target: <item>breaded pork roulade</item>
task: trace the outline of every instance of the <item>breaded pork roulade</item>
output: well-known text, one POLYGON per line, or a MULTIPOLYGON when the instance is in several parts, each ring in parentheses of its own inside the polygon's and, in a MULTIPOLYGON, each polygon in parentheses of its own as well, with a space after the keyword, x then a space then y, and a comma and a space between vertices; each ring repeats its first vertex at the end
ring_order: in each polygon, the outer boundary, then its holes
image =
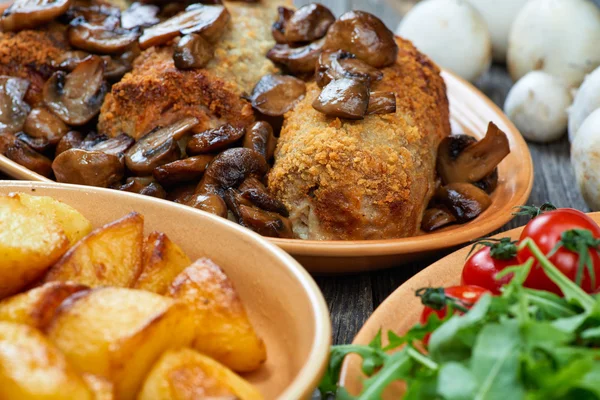
POLYGON ((329 117, 315 110, 311 105, 321 91, 315 83, 308 84, 306 97, 286 115, 275 156, 275 163, 269 175, 268 183, 271 192, 288 207, 296 238, 323 240, 352 240, 398 238, 418 235, 423 212, 435 188, 435 169, 438 145, 443 138, 450 134, 449 109, 445 85, 438 68, 408 41, 397 39, 400 48, 396 64, 384 69, 384 79, 373 84, 371 91, 390 91, 396 94, 396 113, 380 115, 368 115, 363 120, 355 121, 329 117))

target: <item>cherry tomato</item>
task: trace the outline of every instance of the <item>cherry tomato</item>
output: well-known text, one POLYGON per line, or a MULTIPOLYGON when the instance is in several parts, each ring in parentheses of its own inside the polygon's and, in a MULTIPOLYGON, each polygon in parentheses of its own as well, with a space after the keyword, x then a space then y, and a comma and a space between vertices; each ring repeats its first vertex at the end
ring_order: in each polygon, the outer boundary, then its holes
POLYGON ((517 248, 514 242, 508 238, 504 238, 499 241, 484 241, 478 242, 484 246, 469 258, 463 267, 461 281, 462 285, 473 285, 482 287, 489 290, 495 294, 501 294, 500 288, 511 280, 512 274, 496 280, 496 274, 507 267, 520 264, 516 258, 517 248))
MULTIPOLYGON (((532 239, 544 254, 549 254, 561 240, 563 233, 570 230, 588 230, 594 238, 600 238, 600 227, 590 218, 582 212, 574 209, 563 208, 541 214, 530 221, 525 227, 520 237, 521 241, 528 237, 532 239)), ((579 266, 579 255, 576 251, 570 250, 562 245, 549 259, 561 272, 575 282, 579 266)), ((538 262, 535 262, 525 282, 525 286, 532 288, 549 291, 561 295, 561 291, 546 275, 538 262)), ((590 293, 600 289, 600 258, 596 247, 591 246, 588 250, 596 278, 593 286, 588 270, 584 270, 581 286, 586 292, 590 293)), ((532 255, 527 247, 518 252, 517 257, 520 263, 525 263, 532 255)))

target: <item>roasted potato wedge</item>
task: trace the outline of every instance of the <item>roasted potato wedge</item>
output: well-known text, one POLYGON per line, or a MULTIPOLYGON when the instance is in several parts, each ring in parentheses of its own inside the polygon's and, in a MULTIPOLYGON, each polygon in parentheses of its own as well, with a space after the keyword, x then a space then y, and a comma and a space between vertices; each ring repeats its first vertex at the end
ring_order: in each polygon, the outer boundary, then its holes
POLYGON ((165 294, 170 284, 176 276, 192 263, 191 261, 178 245, 174 243, 168 238, 166 234, 158 232, 152 232, 146 240, 143 255, 143 263, 142 272, 133 288, 145 290, 161 294, 165 294))
POLYGON ((266 359, 266 351, 264 343, 257 335, 248 318, 242 303, 237 295, 232 283, 221 268, 208 259, 204 258, 198 260, 178 275, 170 286, 168 292, 170 296, 185 303, 190 309, 190 314, 199 322, 195 334, 193 345, 195 349, 215 359, 233 370, 240 372, 246 372, 256 370, 266 359))
POLYGON ((18 199, 26 207, 39 213, 50 217, 62 227, 71 245, 72 245, 87 235, 92 231, 92 223, 78 211, 72 207, 66 204, 47 196, 35 196, 22 193, 15 193, 9 195, 18 199))
POLYGON ((143 217, 137 213, 131 213, 122 218, 93 231, 87 236, 74 245, 56 264, 51 267, 46 276, 45 281, 75 281, 91 287, 106 286, 132 287, 141 272, 141 264, 143 241, 143 217))
POLYGON ((0 299, 15 294, 42 276, 51 265, 67 251, 69 244, 69 239, 60 225, 25 206, 16 198, 5 196, 0 196, 0 299))
POLYGON ((167 351, 155 364, 146 379, 137 400, 188 400, 214 398, 224 399, 259 400, 264 397, 248 382, 218 362, 189 348, 167 351))
POLYGON ((0 399, 29 400, 50 399, 55 400, 72 399, 93 400, 93 394, 75 370, 67 362, 64 356, 38 330, 26 325, 0 321, 0 399))
POLYGON ((165 350, 189 345, 192 340, 196 322, 193 315, 188 313, 184 305, 166 297, 144 291, 130 289, 105 287, 95 289, 71 296, 57 311, 47 330, 48 336, 65 355, 68 361, 81 373, 90 373, 107 379, 114 384, 116 398, 122 400, 134 399, 147 373, 153 364, 165 350))
POLYGON ((88 288, 87 286, 72 282, 50 282, 43 285, 0 301, 0 321, 5 321, 25 324, 33 327, 42 330, 46 327, 53 317, 56 310, 65 299, 74 293, 88 288))
POLYGON ((111 382, 104 378, 91 374, 83 374, 83 378, 85 382, 90 389, 94 394, 94 400, 115 400, 114 390, 114 386, 111 382))

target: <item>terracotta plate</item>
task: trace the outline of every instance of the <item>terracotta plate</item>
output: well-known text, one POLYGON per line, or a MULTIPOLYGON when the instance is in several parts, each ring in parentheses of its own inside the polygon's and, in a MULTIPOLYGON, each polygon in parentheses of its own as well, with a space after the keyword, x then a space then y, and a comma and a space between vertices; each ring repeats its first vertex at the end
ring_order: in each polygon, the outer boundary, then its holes
MULTIPOLYGON (((442 72, 446 82, 450 104, 451 118, 454 133, 467 133, 479 138, 485 134, 488 122, 493 121, 508 135, 512 153, 499 165, 499 184, 492 196, 492 206, 472 222, 447 228, 438 232, 417 237, 387 240, 355 241, 312 241, 281 239, 269 239, 293 256, 306 268, 311 272, 322 273, 343 273, 397 266, 432 252, 464 243, 492 232, 510 220, 510 211, 513 207, 525 204, 530 194, 533 182, 533 167, 528 147, 518 131, 503 113, 484 95, 467 82, 448 72, 442 72)), ((17 179, 47 181, 47 179, 15 163, 0 155, 0 170, 17 179)))
MULTIPOLYGON (((379 306, 361 329, 355 338, 352 344, 368 344, 381 329, 385 342, 389 329, 401 335, 417 323, 423 308, 419 298, 415 296, 415 290, 424 287, 445 287, 460 284, 461 271, 471 247, 466 247, 436 262, 411 278, 396 290, 379 306)), ((360 369, 361 361, 359 357, 351 356, 346 359, 342 369, 340 383, 353 394, 360 392, 363 376, 360 369)), ((402 392, 402 385, 398 385, 389 387, 383 399, 396 400, 401 398, 402 392)), ((510 237, 517 240, 524 228, 518 228, 502 233, 496 237, 510 237)), ((588 214, 595 221, 600 224, 600 212, 588 214)))
POLYGON ((224 219, 170 202, 113 190, 53 183, 11 182, 0 182, 0 193, 19 191, 34 194, 51 196, 73 206, 81 212, 97 227, 121 217, 132 211, 140 212, 144 216, 146 234, 155 230, 163 231, 193 259, 208 256, 225 270, 234 283, 250 317, 260 336, 265 340, 268 356, 266 364, 258 371, 246 377, 262 391, 266 399, 308 399, 323 373, 327 361, 331 334, 330 321, 326 304, 316 284, 304 269, 292 258, 283 251, 254 233, 224 219))

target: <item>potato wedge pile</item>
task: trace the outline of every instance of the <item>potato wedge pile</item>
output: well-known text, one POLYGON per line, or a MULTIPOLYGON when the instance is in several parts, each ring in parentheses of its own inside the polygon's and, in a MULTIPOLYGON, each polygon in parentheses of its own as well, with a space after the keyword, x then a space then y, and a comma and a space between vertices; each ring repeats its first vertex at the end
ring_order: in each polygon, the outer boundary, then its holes
POLYGON ((134 212, 93 231, 90 222, 74 208, 48 197, 17 193, 0 196, 0 399, 175 400, 213 398, 251 400, 262 399, 260 392, 236 373, 250 372, 259 368, 266 359, 265 345, 255 331, 231 282, 222 269, 209 259, 192 260, 162 232, 152 232, 145 238, 143 216, 134 212))

